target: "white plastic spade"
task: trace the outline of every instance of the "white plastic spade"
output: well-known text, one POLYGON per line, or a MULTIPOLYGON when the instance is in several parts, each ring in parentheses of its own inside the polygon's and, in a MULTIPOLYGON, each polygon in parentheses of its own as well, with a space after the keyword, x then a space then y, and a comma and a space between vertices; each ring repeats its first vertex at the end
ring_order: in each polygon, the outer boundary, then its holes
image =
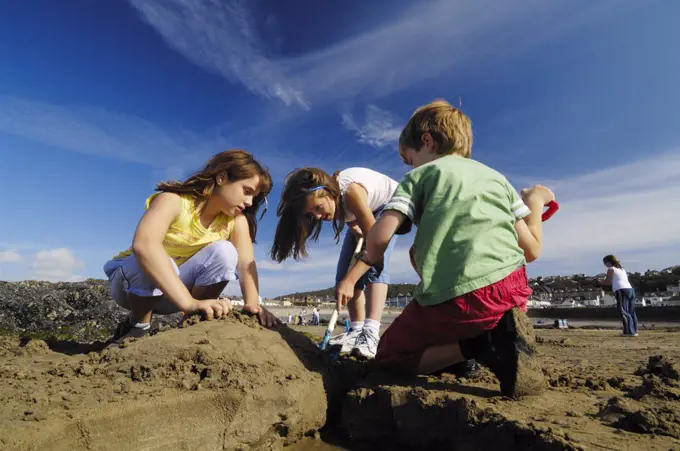
MULTIPOLYGON (((322 350, 326 350, 332 334, 333 330, 335 329, 339 313, 338 309, 335 308, 332 314, 323 338, 318 347, 322 350)), ((363 237, 357 240, 357 245, 355 249, 354 255, 361 251, 363 243, 363 237)), ((355 258, 352 258, 348 267, 348 271, 352 268, 355 262, 355 258)))

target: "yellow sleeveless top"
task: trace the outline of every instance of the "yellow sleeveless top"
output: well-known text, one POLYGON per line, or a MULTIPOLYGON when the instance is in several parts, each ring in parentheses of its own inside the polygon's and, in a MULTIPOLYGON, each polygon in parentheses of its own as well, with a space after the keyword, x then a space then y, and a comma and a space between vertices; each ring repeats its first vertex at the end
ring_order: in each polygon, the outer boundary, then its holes
MULTIPOLYGON (((163 240, 163 247, 178 266, 185 262, 204 247, 216 241, 229 239, 234 228, 234 216, 218 215, 207 229, 201 224, 195 204, 195 198, 189 194, 180 195, 182 202, 181 213, 171 224, 163 240)), ((131 247, 114 257, 114 259, 124 258, 132 254, 131 247)), ((152 201, 159 193, 155 193, 147 198, 144 208, 148 209, 152 201)))

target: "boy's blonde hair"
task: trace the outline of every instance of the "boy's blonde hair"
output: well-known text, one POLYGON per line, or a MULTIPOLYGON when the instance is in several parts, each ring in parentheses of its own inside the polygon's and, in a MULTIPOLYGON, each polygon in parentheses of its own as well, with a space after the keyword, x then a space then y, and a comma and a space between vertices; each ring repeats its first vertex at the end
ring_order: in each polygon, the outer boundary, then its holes
POLYGON ((429 133, 437 144, 436 152, 441 155, 455 154, 470 159, 473 138, 471 120, 461 111, 442 99, 437 99, 429 104, 422 106, 415 110, 409 121, 402 131, 399 140, 400 155, 406 148, 418 150, 421 146, 423 134, 429 133))

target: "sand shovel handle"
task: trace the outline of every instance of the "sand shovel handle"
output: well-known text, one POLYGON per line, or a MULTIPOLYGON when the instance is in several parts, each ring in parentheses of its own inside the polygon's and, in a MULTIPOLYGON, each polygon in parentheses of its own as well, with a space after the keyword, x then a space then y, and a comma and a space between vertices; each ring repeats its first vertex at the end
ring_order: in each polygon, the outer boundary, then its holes
MULTIPOLYGON (((337 306, 333 312, 328 324, 327 330, 332 332, 335 328, 337 321, 339 313, 337 306)), ((354 254, 355 255, 360 252, 363 245, 364 240, 363 236, 357 240, 357 243, 354 254)), ((356 259, 352 258, 349 263, 348 270, 351 269, 356 259)))

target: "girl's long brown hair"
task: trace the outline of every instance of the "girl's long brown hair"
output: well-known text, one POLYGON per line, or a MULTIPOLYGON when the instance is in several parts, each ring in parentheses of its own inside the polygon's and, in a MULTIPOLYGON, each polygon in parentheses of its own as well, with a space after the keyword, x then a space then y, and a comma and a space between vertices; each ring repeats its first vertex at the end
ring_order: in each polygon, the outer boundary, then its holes
POLYGON ((619 260, 613 255, 608 255, 603 258, 603 263, 612 265, 613 266, 617 268, 622 269, 622 266, 619 260))
POLYGON ((324 222, 304 213, 306 200, 309 194, 320 197, 330 196, 336 204, 335 214, 333 220, 333 231, 334 229, 336 242, 345 224, 345 213, 341 197, 340 187, 335 177, 317 168, 306 167, 292 171, 287 177, 286 181, 277 210, 278 222, 270 254, 271 258, 280 263, 291 256, 296 260, 307 256, 306 243, 308 238, 317 241, 324 222), (323 189, 311 191, 315 188, 323 185, 323 189))
POLYGON ((201 210, 205 207, 205 202, 210 198, 216 185, 218 175, 224 174, 229 182, 234 182, 255 176, 259 176, 259 193, 253 199, 253 204, 242 211, 248 222, 251 238, 254 243, 257 231, 257 220, 256 215, 262 203, 266 201, 266 197, 272 189, 272 180, 268 170, 261 165, 250 153, 239 149, 234 149, 222 152, 213 156, 200 171, 196 172, 183 182, 175 181, 162 182, 157 185, 156 191, 180 194, 189 194, 202 201, 201 210))

